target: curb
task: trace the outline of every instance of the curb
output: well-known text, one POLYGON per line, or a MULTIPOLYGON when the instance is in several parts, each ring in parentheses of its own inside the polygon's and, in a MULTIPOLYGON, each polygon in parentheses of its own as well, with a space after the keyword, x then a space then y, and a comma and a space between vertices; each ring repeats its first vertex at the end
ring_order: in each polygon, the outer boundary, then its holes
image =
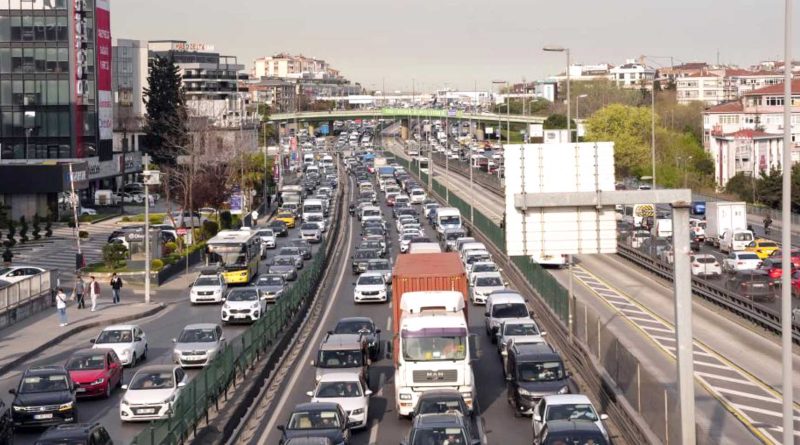
POLYGON ((105 325, 120 323, 150 316, 155 314, 166 308, 168 305, 160 302, 158 305, 141 313, 128 315, 106 320, 91 322, 74 328, 57 336, 48 342, 23 354, 10 362, 0 367, 0 377, 4 376, 9 371, 20 364, 50 348, 77 334, 92 328, 105 325))
POLYGON ((94 220, 89 222, 89 225, 93 225, 102 222, 119 217, 125 216, 124 214, 118 213, 116 214, 110 214, 94 220))

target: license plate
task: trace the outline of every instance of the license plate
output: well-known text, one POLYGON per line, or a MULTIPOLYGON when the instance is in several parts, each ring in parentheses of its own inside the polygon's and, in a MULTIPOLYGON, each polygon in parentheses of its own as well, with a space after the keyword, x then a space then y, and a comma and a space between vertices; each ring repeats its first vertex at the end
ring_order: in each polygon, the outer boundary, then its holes
POLYGON ((753 284, 752 287, 757 288, 763 288, 764 286, 764 284, 753 284))
POLYGON ((38 420, 51 419, 53 418, 53 414, 51 413, 46 413, 44 414, 38 414, 34 415, 34 419, 38 420))
POLYGON ((81 387, 80 387, 76 389, 77 394, 78 393, 82 393, 86 392, 86 389, 81 387))
POLYGON ((155 413, 155 409, 153 408, 146 408, 142 409, 139 409, 138 412, 140 414, 153 414, 155 413))
POLYGON ((239 319, 243 319, 247 317, 248 316, 240 314, 237 314, 233 315, 233 317, 239 319))

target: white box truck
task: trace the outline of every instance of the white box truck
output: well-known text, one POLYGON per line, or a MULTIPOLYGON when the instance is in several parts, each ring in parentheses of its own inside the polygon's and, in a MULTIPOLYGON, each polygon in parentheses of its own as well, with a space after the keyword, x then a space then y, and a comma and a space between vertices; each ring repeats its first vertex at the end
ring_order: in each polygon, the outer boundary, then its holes
POLYGON ((706 206, 706 227, 705 231, 706 239, 706 243, 712 244, 716 247, 720 247, 720 240, 725 232, 733 230, 747 230, 747 223, 746 202, 708 202, 706 206))

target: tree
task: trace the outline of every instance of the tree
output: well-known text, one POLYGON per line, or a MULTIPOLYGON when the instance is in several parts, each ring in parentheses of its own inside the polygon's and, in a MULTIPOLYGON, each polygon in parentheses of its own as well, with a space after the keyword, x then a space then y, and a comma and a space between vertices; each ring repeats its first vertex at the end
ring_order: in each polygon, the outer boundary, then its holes
POLYGON ((650 164, 650 150, 651 112, 648 108, 630 106, 618 104, 612 104, 594 113, 586 122, 586 141, 613 141, 615 145, 615 165, 617 174, 624 177, 633 175, 640 176, 645 172, 650 164))
POLYGON ((20 217, 20 228, 19 232, 20 236, 20 242, 24 244, 25 243, 29 240, 28 236, 27 235, 28 228, 28 224, 24 216, 20 217))
POLYGON ((117 243, 109 243, 102 247, 102 256, 105 266, 109 269, 113 270, 122 266, 123 262, 127 259, 127 249, 123 244, 117 243))
MULTIPOLYGON (((552 114, 546 118, 543 124, 543 129, 567 129, 567 119, 566 115, 560 114, 552 114)), ((577 127, 575 121, 571 119, 571 127, 574 131, 577 127)))
POLYGON ((233 220, 232 216, 230 212, 230 211, 225 210, 225 211, 220 212, 220 226, 222 230, 228 230, 232 228, 233 220))
POLYGON ((147 113, 144 129, 148 139, 149 146, 148 151, 156 164, 174 166, 179 149, 187 143, 188 137, 187 122, 188 116, 186 106, 185 94, 179 70, 173 59, 158 56, 149 63, 148 86, 144 91, 144 99, 147 113))
POLYGON ((270 142, 275 140, 275 129, 274 125, 267 124, 269 123, 271 112, 271 108, 266 104, 258 104, 257 113, 259 115, 260 125, 258 130, 259 132, 259 143, 266 141, 268 146, 270 142))
POLYGON ((750 175, 747 175, 742 172, 739 172, 728 180, 725 186, 725 191, 736 196, 741 200, 752 202, 755 197, 755 190, 757 179, 750 175))
POLYGON ((47 238, 51 237, 53 233, 52 230, 52 213, 48 213, 47 216, 45 226, 45 237, 47 238))
POLYGON ((34 240, 38 240, 41 238, 40 231, 40 226, 41 218, 37 215, 39 214, 35 214, 33 218, 33 222, 32 226, 33 230, 32 233, 34 240))
POLYGON ((6 235, 8 240, 7 243, 8 247, 13 247, 16 243, 15 237, 16 231, 16 223, 12 218, 7 221, 8 232, 6 235))

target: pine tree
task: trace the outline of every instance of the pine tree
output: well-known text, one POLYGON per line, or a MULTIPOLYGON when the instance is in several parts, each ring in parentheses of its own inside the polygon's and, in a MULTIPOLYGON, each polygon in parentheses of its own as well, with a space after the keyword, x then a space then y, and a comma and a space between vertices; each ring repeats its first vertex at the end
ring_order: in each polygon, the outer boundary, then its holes
POLYGON ((149 63, 148 86, 144 91, 144 97, 147 113, 145 127, 149 145, 148 153, 152 156, 154 163, 160 165, 175 166, 178 153, 189 141, 187 125, 188 115, 186 107, 185 91, 182 85, 182 77, 177 66, 172 58, 157 57, 149 63))

